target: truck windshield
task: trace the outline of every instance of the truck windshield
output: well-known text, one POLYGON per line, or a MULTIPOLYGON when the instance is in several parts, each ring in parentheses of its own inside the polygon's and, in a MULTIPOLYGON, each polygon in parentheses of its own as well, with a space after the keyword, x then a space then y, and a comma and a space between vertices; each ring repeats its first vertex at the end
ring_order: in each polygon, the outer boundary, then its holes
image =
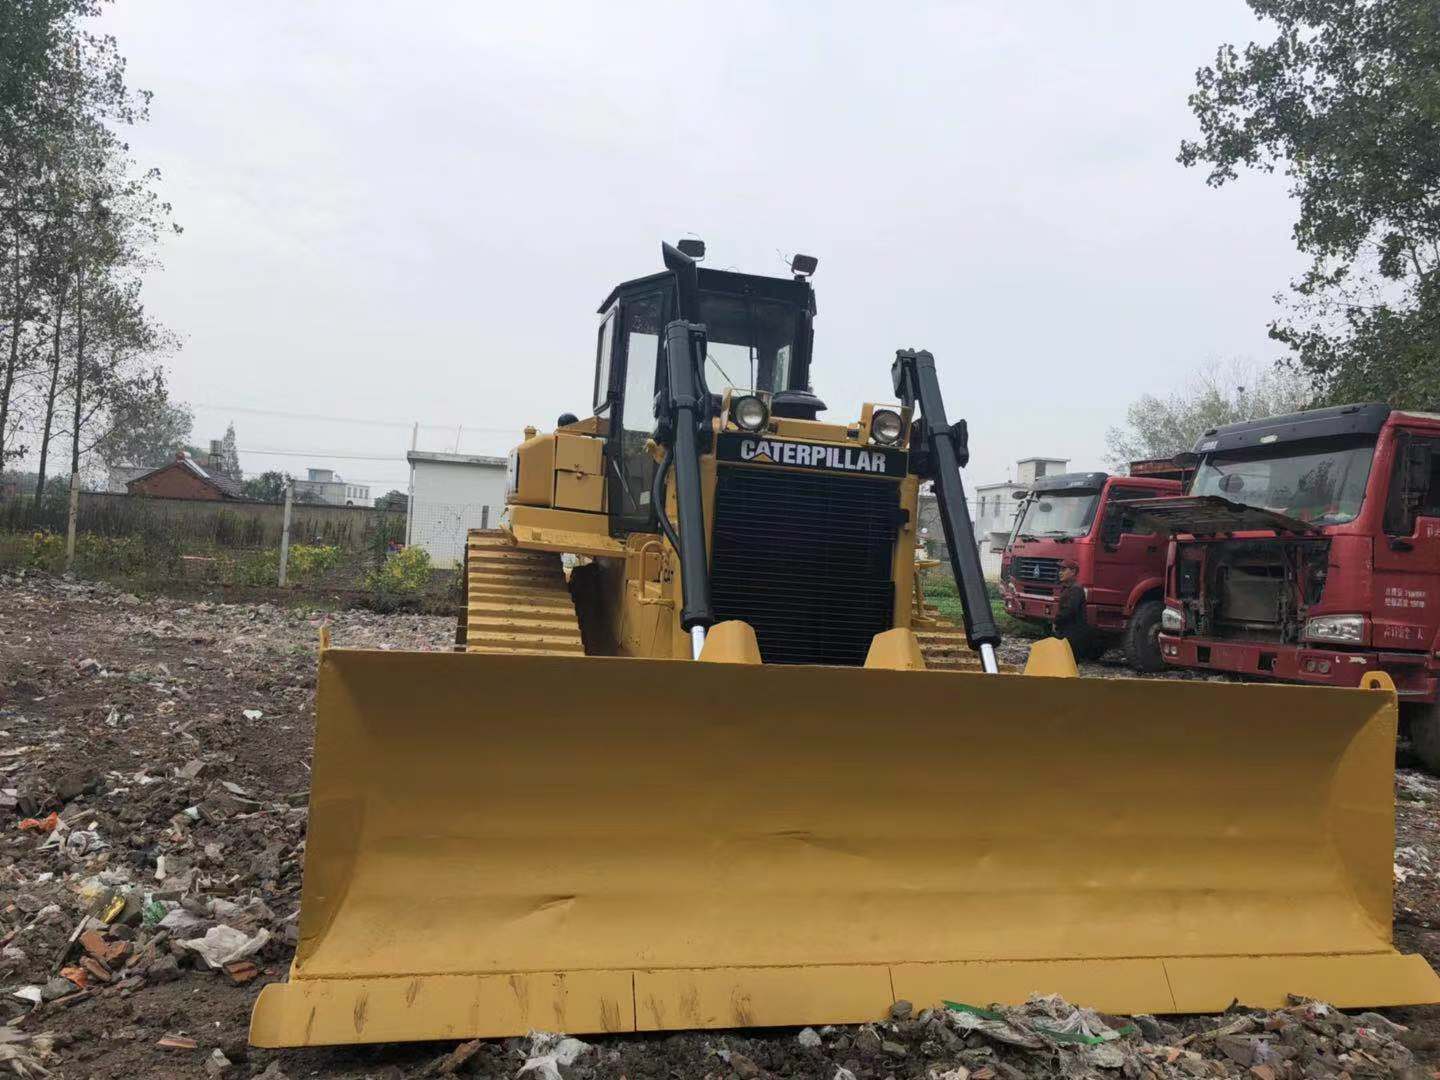
POLYGON ((1099 493, 1092 491, 1068 491, 1033 493, 1028 499, 1016 530, 1016 537, 1080 537, 1089 532, 1099 500, 1099 493))
POLYGON ((1351 521, 1359 514, 1376 444, 1372 436, 1359 439, 1330 440, 1285 444, 1206 456, 1191 483, 1190 495, 1217 495, 1237 503, 1269 510, 1312 524, 1337 524, 1351 521))
POLYGON ((797 310, 791 305, 774 301, 717 293, 700 293, 700 320, 706 327, 706 350, 705 379, 711 393, 721 393, 725 388, 771 391, 790 389, 797 330, 797 310))

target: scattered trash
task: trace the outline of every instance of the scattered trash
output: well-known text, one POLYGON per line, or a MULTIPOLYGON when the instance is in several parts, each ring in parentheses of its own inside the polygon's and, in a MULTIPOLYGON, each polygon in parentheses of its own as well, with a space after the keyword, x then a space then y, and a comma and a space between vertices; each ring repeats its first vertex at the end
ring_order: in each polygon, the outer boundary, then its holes
POLYGON ((253 955, 259 951, 270 939, 269 930, 261 929, 253 937, 229 926, 221 925, 210 928, 203 937, 180 941, 181 946, 200 955, 212 969, 223 969, 226 965, 253 955))
POLYGON ((461 1044, 449 1053, 441 1058, 433 1067, 432 1071, 440 1075, 450 1075, 462 1069, 480 1050, 483 1045, 483 1040, 475 1039, 461 1044))
POLYGON ((254 979, 259 973, 259 967, 251 960, 237 960, 225 964, 223 969, 232 982, 238 985, 242 985, 254 979))
MULTIPOLYGON (((285 1068, 262 1051, 244 1057, 244 1008, 268 973, 283 969, 296 946, 308 803, 308 723, 314 692, 315 613, 262 605, 123 598, 114 589, 0 573, 0 617, 8 639, 35 643, 6 658, 0 736, 0 889, 0 1076, 174 1075, 287 1080, 285 1068), (81 678, 75 673, 91 651, 106 656, 81 678), (77 629, 66 639, 51 631, 61 621, 77 629), (160 1040, 166 1024, 186 1026, 160 1040)), ((1417 1013, 1413 1032, 1377 1013, 1350 1015, 1312 1000, 1269 1011, 1236 1009, 1222 1016, 1121 1018, 1093 1013, 1052 996, 1012 1007, 925 1008, 898 1000, 877 1023, 769 1031, 688 1032, 652 1039, 597 1037, 592 1044, 553 1033, 520 1040, 472 1040, 435 1049, 405 1073, 524 1078, 701 1075, 746 1080, 777 1076, 823 1080, 1012 1080, 1049 1075, 1071 1080, 1378 1080, 1425 1080, 1433 1058, 1434 1019, 1417 1013)), ((1440 878, 1440 783, 1404 768, 1397 773, 1396 901, 1416 927, 1440 925, 1435 885, 1440 878)), ((332 618, 346 646, 442 649, 454 634, 449 618, 342 612, 332 618)), ((312 1050, 301 1073, 325 1072, 329 1061, 312 1050)), ((369 1075, 395 1073, 376 1063, 369 1075)))
MULTIPOLYGON (((563 1080, 560 1067, 569 1068, 589 1049, 589 1045, 577 1039, 544 1032, 535 1032, 530 1035, 531 1043, 528 1059, 519 1070, 516 1076, 533 1073, 536 1080, 563 1080)), ((740 1055, 732 1055, 730 1064, 742 1080, 748 1080, 747 1074, 740 1069, 735 1060, 740 1055)), ((758 1071, 748 1075, 752 1077, 758 1075, 758 1071)))

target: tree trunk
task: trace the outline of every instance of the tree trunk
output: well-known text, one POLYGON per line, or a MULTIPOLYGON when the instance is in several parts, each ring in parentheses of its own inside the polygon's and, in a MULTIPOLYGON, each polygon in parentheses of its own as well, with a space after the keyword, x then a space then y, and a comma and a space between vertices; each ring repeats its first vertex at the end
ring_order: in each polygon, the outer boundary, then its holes
POLYGON ((71 466, 64 570, 69 575, 73 567, 78 511, 80 452, 80 444, 82 421, 82 406, 84 398, 85 345, 84 277, 82 268, 77 270, 75 323, 77 340, 76 344, 71 466))
POLYGON ((83 270, 77 271, 74 320, 76 333, 76 345, 74 391, 74 404, 71 435, 72 439, 71 474, 78 474, 80 464, 80 445, 84 391, 86 331, 84 304, 84 283, 83 270))
POLYGON ((22 321, 24 296, 21 283, 21 232, 18 211, 15 216, 15 226, 13 264, 14 277, 13 300, 13 309, 9 326, 10 342, 3 383, 0 387, 0 472, 4 468, 10 410, 19 357, 20 330, 22 321))
POLYGON ((59 382, 62 345, 63 317, 66 288, 63 284, 54 297, 56 304, 50 382, 47 394, 46 409, 40 444, 40 455, 35 499, 38 504, 42 500, 47 476, 48 454, 59 382))

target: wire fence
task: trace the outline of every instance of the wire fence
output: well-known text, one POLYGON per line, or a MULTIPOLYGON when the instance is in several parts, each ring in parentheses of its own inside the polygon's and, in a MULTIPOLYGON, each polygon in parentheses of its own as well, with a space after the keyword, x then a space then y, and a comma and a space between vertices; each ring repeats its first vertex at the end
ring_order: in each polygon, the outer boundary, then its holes
POLYGON ((39 499, 23 496, 0 499, 0 566, 34 568, 57 573, 69 566, 78 576, 147 584, 183 583, 279 587, 282 547, 287 548, 285 584, 295 589, 357 591, 369 588, 371 578, 404 543, 406 516, 401 510, 292 504, 287 544, 284 504, 176 499, 84 492, 78 498, 74 558, 66 557, 69 499, 61 495, 39 499))
POLYGON ((433 566, 441 569, 463 565, 467 533, 473 529, 498 528, 504 506, 473 502, 448 502, 416 499, 412 505, 406 532, 406 544, 426 550, 433 566))

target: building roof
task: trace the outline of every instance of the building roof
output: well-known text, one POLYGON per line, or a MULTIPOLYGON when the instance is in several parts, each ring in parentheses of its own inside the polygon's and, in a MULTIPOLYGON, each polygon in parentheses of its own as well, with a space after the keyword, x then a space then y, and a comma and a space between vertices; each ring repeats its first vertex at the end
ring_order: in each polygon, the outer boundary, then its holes
POLYGON ((490 456, 437 452, 412 451, 407 452, 407 461, 412 464, 425 462, 432 463, 456 464, 494 467, 505 467, 508 463, 507 458, 490 456))
POLYGON ((187 469, 203 482, 219 491, 223 497, 240 500, 249 500, 241 484, 233 479, 218 473, 209 472, 183 451, 178 453, 175 459, 157 468, 146 471, 130 479, 127 483, 136 483, 170 468, 179 466, 187 469))
POLYGON ((1028 462, 1068 462, 1069 458, 1051 457, 1035 457, 1034 456, 1016 460, 1018 465, 1028 462))
POLYGON ((1016 481, 1008 480, 976 485, 974 490, 978 492, 1003 488, 1022 488, 1024 485, 1016 481))

